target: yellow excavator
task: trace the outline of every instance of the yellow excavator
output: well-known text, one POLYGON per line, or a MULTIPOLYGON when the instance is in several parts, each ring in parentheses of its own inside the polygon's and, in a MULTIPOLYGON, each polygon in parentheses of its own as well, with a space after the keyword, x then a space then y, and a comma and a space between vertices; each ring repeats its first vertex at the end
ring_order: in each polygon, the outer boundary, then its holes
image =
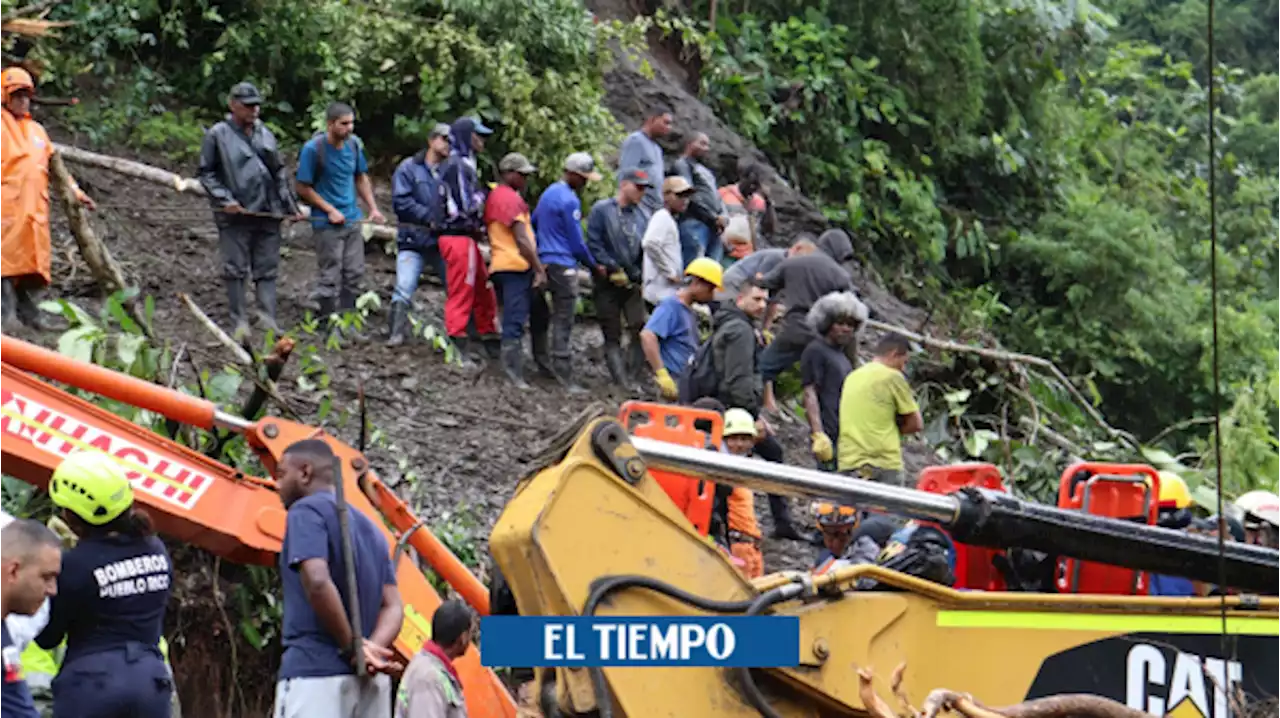
POLYGON ((533 472, 521 480, 491 533, 490 549, 497 567, 492 610, 529 616, 673 616, 764 615, 797 616, 800 624, 800 666, 778 668, 534 667, 535 686, 543 716, 660 717, 884 716, 876 691, 885 692, 892 673, 894 693, 917 704, 936 688, 959 691, 989 705, 1007 705, 1067 694, 1101 696, 1137 713, 1184 718, 1230 718, 1244 705, 1277 695, 1280 556, 1275 550, 1022 501, 1007 493, 972 487, 948 494, 894 487, 634 435, 615 418, 585 414, 553 444, 533 472), (941 526, 957 544, 1005 549, 1015 547, 1085 561, 1233 587, 1232 595, 1192 598, 1011 591, 963 591, 874 565, 844 567, 819 576, 785 571, 748 582, 673 502, 672 493, 654 476, 666 473, 778 494, 829 500, 941 526))

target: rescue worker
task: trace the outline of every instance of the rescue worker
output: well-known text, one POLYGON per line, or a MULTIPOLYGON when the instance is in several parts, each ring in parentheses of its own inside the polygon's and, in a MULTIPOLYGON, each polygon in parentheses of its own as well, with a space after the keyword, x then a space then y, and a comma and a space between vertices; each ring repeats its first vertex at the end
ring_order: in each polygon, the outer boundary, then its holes
POLYGON ((1271 548, 1277 548, 1277 534, 1280 527, 1280 497, 1271 492, 1263 490, 1253 490, 1235 499, 1234 506, 1243 513, 1242 523, 1245 531, 1245 542, 1271 548))
POLYGON ((393 208, 400 226, 397 231, 396 277, 390 310, 390 334, 387 344, 394 347, 403 344, 408 326, 408 314, 424 265, 430 264, 441 281, 446 281, 446 270, 439 246, 435 227, 439 220, 439 186, 441 170, 450 153, 450 126, 438 122, 430 132, 426 148, 401 161, 393 175, 392 184, 393 208))
POLYGON ((858 522, 858 512, 854 507, 824 502, 814 506, 817 527, 820 533, 823 548, 815 559, 812 574, 821 575, 846 564, 845 555, 851 546, 852 534, 858 522))
POLYGON ((229 114, 205 133, 200 153, 198 177, 209 198, 219 235, 219 248, 223 264, 223 277, 228 299, 228 312, 236 340, 243 338, 250 331, 245 309, 245 279, 252 275, 257 306, 256 318, 263 328, 278 333, 276 284, 279 271, 281 232, 280 216, 287 213, 300 221, 305 219, 291 190, 284 160, 274 134, 258 119, 263 97, 252 83, 240 82, 230 90, 228 102, 229 114))
POLYGON ((853 371, 845 380, 841 394, 839 417, 838 470, 864 479, 905 487, 910 486, 904 475, 900 436, 923 431, 923 419, 903 371, 911 351, 910 343, 900 335, 888 334, 880 339, 873 351, 873 360, 853 371))
POLYGON ((642 238, 642 297, 652 308, 676 293, 683 283, 684 270, 693 259, 685 260, 681 245, 681 237, 677 219, 683 215, 695 190, 683 177, 673 176, 663 180, 664 206, 650 218, 642 238))
POLYGON ((826 471, 836 471, 834 440, 839 438, 839 419, 841 395, 846 377, 854 370, 848 356, 847 345, 856 340, 857 334, 868 317, 868 310, 852 291, 826 295, 815 302, 808 314, 808 322, 817 336, 803 352, 800 363, 805 413, 811 429, 811 449, 820 469, 826 471))
MULTIPOLYGON (((744 562, 741 571, 747 579, 758 578, 764 574, 763 557, 760 548, 762 537, 755 515, 754 496, 750 490, 742 487, 734 487, 727 500, 728 512, 728 539, 731 555, 744 562)), ((729 453, 736 456, 749 457, 753 455, 759 434, 755 420, 749 411, 738 408, 731 408, 724 413, 723 437, 729 453)))
POLYGON ((645 309, 640 291, 642 255, 641 239, 647 219, 639 205, 648 189, 654 186, 652 176, 642 169, 628 169, 621 172, 620 187, 616 196, 596 201, 588 215, 587 244, 591 254, 605 269, 603 281, 598 277, 594 287, 595 310, 603 334, 606 366, 615 384, 625 387, 629 385, 628 374, 642 364, 644 357, 638 336, 645 323, 645 309), (624 320, 631 338, 629 362, 624 360, 621 345, 624 320))
POLYGON ((664 205, 661 187, 655 182, 665 176, 664 152, 657 141, 669 134, 673 116, 666 110, 655 106, 646 116, 641 127, 624 139, 619 149, 619 191, 623 191, 623 184, 631 180, 625 179, 630 171, 637 171, 654 180, 643 186, 644 193, 637 202, 643 218, 640 222, 639 233, 643 234, 648 222, 664 205))
POLYGON ((781 327, 761 357, 761 371, 765 386, 764 405, 767 412, 778 413, 772 385, 778 376, 792 367, 799 361, 804 350, 816 336, 807 321, 807 313, 815 301, 829 293, 855 290, 847 264, 852 256, 852 244, 846 233, 832 229, 819 237, 815 244, 820 251, 801 251, 780 263, 760 279, 760 284, 775 294, 775 298, 786 308, 781 327))
POLYGON ((551 375, 547 338, 549 311, 542 291, 547 281, 545 269, 539 260, 527 204, 520 193, 525 189, 528 176, 537 170, 523 154, 511 153, 502 158, 498 165, 500 182, 486 199, 484 219, 491 249, 490 274, 502 311, 501 359, 504 372, 517 389, 526 390, 531 388, 524 378, 524 360, 523 339, 525 323, 529 322, 535 363, 546 375, 551 375))
POLYGON ((579 151, 568 156, 564 162, 562 179, 553 184, 542 193, 531 217, 540 260, 546 269, 548 287, 551 295, 551 356, 555 377, 570 394, 581 394, 586 391, 573 381, 571 339, 578 294, 578 264, 593 272, 597 281, 605 279, 606 271, 595 259, 583 238, 581 219, 581 201, 579 195, 588 182, 599 181, 601 177, 590 154, 579 151))
POLYGON ((677 375, 683 370, 699 344, 698 320, 693 308, 694 303, 703 304, 710 302, 722 282, 722 268, 714 261, 703 256, 694 260, 683 273, 689 281, 672 296, 658 304, 639 336, 646 358, 653 371, 662 396, 669 401, 678 400, 679 392, 673 374, 677 375))
POLYGON ((672 173, 686 180, 695 190, 689 201, 688 208, 680 220, 679 229, 682 249, 683 263, 687 265, 699 256, 706 256, 717 262, 723 260, 724 250, 719 237, 729 220, 718 192, 715 174, 704 163, 711 150, 708 136, 702 132, 696 132, 686 141, 683 153, 672 166, 672 173))
MULTIPOLYGON (((447 270, 445 317, 446 332, 457 348, 461 365, 470 369, 476 347, 472 347, 469 326, 474 320, 474 329, 490 359, 500 359, 500 339, 496 326, 496 299, 478 243, 484 236, 484 214, 485 194, 474 166, 474 156, 460 154, 455 146, 441 172, 440 180, 443 203, 440 227, 439 245, 447 270)), ((483 148, 483 141, 477 139, 471 146, 483 148)), ((467 139, 480 136, 464 132, 467 139)), ((459 131, 459 123, 455 123, 455 133, 459 131)), ((459 122, 466 126, 469 120, 459 122)))
MULTIPOLYGON (((754 326, 766 309, 766 292, 751 279, 743 284, 734 303, 722 305, 714 315, 711 353, 718 382, 716 397, 725 405, 744 409, 756 416, 757 440, 754 454, 767 461, 782 463, 784 456, 782 447, 761 414, 761 383, 758 368, 763 338, 754 326)), ((797 539, 802 538, 792 524, 787 501, 784 496, 769 494, 769 502, 776 538, 797 539)))
POLYGON ((323 440, 305 439, 287 446, 277 468, 278 493, 286 510, 285 532, 280 554, 283 653, 276 688, 274 718, 390 718, 392 699, 390 675, 404 668, 392 660, 391 646, 402 626, 404 612, 386 539, 370 518, 354 508, 349 511, 349 528, 363 633, 360 655, 352 654, 354 639, 343 597, 348 590, 335 488, 335 455, 323 440))
POLYGON ((433 615, 431 621, 431 636, 410 662, 401 679, 396 697, 394 718, 466 718, 467 712, 460 679, 453 662, 466 653, 474 634, 475 616, 469 606, 458 598, 442 602, 433 615))
POLYGON ((57 593, 62 560, 60 540, 50 529, 34 520, 20 519, 9 522, 0 532, 0 635, 0 654, 3 670, 3 681, 0 685, 0 714, 8 718, 40 718, 24 676, 21 650, 10 633, 10 618, 34 616, 57 593))
MULTIPOLYGON (((357 198, 368 206, 370 223, 386 222, 376 203, 362 142, 354 135, 354 110, 346 103, 334 102, 326 110, 326 130, 305 143, 299 155, 296 179, 298 196, 310 206, 318 272, 317 299, 322 317, 331 317, 336 313, 355 310, 365 269, 365 245, 360 223, 364 217, 357 198)), ((351 337, 362 341, 362 332, 351 330, 351 337)))
MULTIPOLYGON (((49 208, 48 162, 55 148, 41 124, 32 118, 30 110, 36 91, 31 74, 19 67, 7 67, 0 74, 0 101, 3 105, 3 130, 0 134, 2 153, 0 160, 0 238, 0 279, 4 329, 9 332, 13 327, 15 318, 33 329, 44 331, 53 328, 38 308, 39 295, 51 282, 51 244, 49 208)), ((95 210, 95 202, 75 185, 72 189, 77 200, 88 209, 95 210)))
POLYGON ((165 545, 156 535, 148 515, 135 508, 132 486, 117 458, 95 450, 75 452, 61 462, 50 479, 49 496, 79 541, 64 554, 58 594, 51 603, 50 622, 35 640, 42 648, 51 649, 66 639, 66 651, 58 673, 52 684, 54 718, 169 718, 174 682, 159 644, 172 581, 172 567, 165 545))

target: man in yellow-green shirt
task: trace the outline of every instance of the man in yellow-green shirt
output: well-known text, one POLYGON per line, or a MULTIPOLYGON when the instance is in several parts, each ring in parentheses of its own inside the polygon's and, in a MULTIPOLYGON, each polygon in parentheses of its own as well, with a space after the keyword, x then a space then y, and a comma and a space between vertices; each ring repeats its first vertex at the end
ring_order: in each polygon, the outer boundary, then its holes
POLYGON ((873 360, 849 374, 842 387, 839 413, 838 470, 866 479, 902 486, 909 485, 904 475, 900 435, 917 433, 924 428, 921 414, 903 371, 911 351, 910 343, 900 335, 888 334, 875 345, 873 360))

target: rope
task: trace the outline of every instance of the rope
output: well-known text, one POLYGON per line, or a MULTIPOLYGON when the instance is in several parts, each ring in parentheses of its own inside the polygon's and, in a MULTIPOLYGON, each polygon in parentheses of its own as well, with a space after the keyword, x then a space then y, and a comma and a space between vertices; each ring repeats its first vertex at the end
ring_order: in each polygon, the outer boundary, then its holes
MULTIPOLYGON (((194 219, 220 213, 230 216, 248 217, 290 222, 310 222, 311 216, 301 219, 291 214, 252 211, 230 212, 220 208, 170 205, 96 202, 98 209, 125 210, 137 212, 149 215, 149 219, 162 223, 186 223, 194 219)), ((449 234, 447 229, 429 225, 399 221, 393 224, 386 222, 374 222, 367 218, 353 221, 347 221, 347 225, 369 224, 390 229, 407 228, 421 229, 439 234, 449 234)))

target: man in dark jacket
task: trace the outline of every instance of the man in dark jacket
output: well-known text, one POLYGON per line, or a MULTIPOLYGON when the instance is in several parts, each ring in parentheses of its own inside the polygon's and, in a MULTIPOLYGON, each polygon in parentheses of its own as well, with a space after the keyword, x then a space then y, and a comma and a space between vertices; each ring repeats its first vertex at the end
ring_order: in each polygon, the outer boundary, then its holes
POLYGON ((404 342, 409 310, 424 264, 429 262, 442 281, 447 277, 435 230, 440 220, 439 186, 441 170, 450 153, 449 126, 441 123, 434 126, 425 149, 401 161, 392 178, 393 208, 398 219, 396 277, 390 312, 390 336, 387 346, 398 346, 404 342))
POLYGON ((587 245, 591 256, 605 268, 605 277, 597 277, 594 289, 595 311, 604 336, 606 365, 614 382, 620 386, 628 386, 628 371, 644 367, 644 357, 639 335, 647 319, 641 293, 642 265, 641 242, 647 218, 639 205, 647 190, 655 182, 645 170, 629 169, 621 172, 620 187, 616 196, 598 201, 593 205, 588 218, 587 245), (630 336, 630 367, 624 361, 621 347, 622 327, 624 319, 630 336))
POLYGON ((241 339, 249 330, 245 309, 245 279, 252 274, 257 302, 259 324, 273 331, 281 331, 276 322, 276 282, 278 275, 280 247, 280 216, 286 214, 305 219, 291 190, 283 159, 275 137, 258 118, 262 97, 254 85, 243 81, 232 88, 229 98, 229 115, 206 132, 202 143, 198 176, 210 199, 219 233, 219 247, 223 263, 223 276, 228 298, 228 310, 235 337, 241 339))
POLYGON ((715 174, 702 162, 710 151, 709 139, 705 133, 697 132, 687 141, 682 155, 673 165, 673 173, 682 176, 693 186, 695 191, 679 224, 684 266, 699 256, 706 256, 718 262, 723 259, 724 249, 720 241, 720 234, 728 223, 728 219, 723 202, 719 197, 715 174))
MULTIPOLYGON (((783 459, 783 449, 761 414, 763 390, 759 369, 763 339, 755 324, 762 316, 767 305, 767 292, 754 280, 748 280, 742 286, 734 303, 724 303, 713 317, 712 358, 719 382, 716 398, 724 405, 744 409, 756 417, 758 440, 753 453, 764 460, 781 463, 783 459)), ((785 497, 770 494, 769 500, 776 538, 800 539, 791 521, 788 504, 785 497)))
POLYGON ((821 251, 789 257, 777 265, 760 280, 760 284, 772 292, 781 292, 780 300, 786 309, 779 331, 762 356, 760 370, 765 384, 764 407, 766 411, 777 412, 773 383, 780 374, 797 364, 805 348, 818 336, 807 323, 808 312, 817 299, 834 292, 855 291, 848 265, 853 255, 852 244, 847 234, 840 230, 828 230, 817 239, 817 246, 821 251))

